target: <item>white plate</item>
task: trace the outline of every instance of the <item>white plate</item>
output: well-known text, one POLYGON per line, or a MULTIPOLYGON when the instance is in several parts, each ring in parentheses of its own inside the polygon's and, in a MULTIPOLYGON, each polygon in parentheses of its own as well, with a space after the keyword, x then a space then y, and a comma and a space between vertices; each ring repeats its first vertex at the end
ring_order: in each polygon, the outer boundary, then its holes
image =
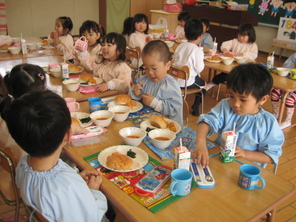
POLYGON ((103 82, 104 81, 100 78, 96 77, 93 78, 96 80, 96 83, 91 83, 80 80, 80 85, 80 86, 84 87, 82 86, 90 86, 97 85, 103 82), (87 83, 85 84, 81 84, 82 83, 87 83))
POLYGON ((71 116, 74 117, 79 121, 81 126, 84 127, 90 126, 93 122, 93 121, 91 118, 88 122, 84 123, 81 123, 80 119, 86 118, 90 117, 90 114, 82 112, 71 112, 71 116))
POLYGON ((144 151, 141 149, 137 147, 126 145, 120 145, 116 146, 113 146, 105 149, 99 153, 98 158, 99 163, 104 167, 110 170, 118 172, 128 172, 137 170, 145 166, 148 162, 148 154, 144 151), (131 158, 133 161, 133 166, 128 170, 115 170, 108 167, 106 163, 108 155, 109 156, 113 154, 111 153, 117 152, 121 154, 127 155, 127 151, 131 150, 130 149, 137 154, 135 158, 131 158))
MULTIPOLYGON (((133 106, 133 108, 131 110, 132 114, 134 112, 136 112, 142 109, 143 107, 142 103, 141 103, 137 101, 132 100, 137 103, 135 104, 137 105, 133 106)), ((114 100, 110 102, 107 104, 107 107, 110 108, 116 105, 118 105, 114 100)))
MULTIPOLYGON (((150 119, 147 119, 140 124, 140 128, 146 131, 146 129, 147 127, 155 129, 156 128, 158 127, 156 127, 151 125, 150 123, 150 119)), ((164 118, 168 123, 173 122, 175 123, 176 128, 176 132, 173 133, 177 133, 176 134, 180 132, 181 128, 180 124, 170 119, 164 118)))
POLYGON ((0 53, 5 53, 9 51, 10 50, 0 50, 0 53))
POLYGON ((218 63, 220 63, 222 60, 219 61, 213 60, 208 59, 212 57, 211 56, 207 56, 203 58, 205 59, 205 60, 209 62, 218 63))
POLYGON ((84 68, 80 66, 76 66, 81 70, 74 72, 72 71, 71 73, 69 68, 69 73, 72 74, 77 74, 82 72, 83 70, 84 72, 84 68))

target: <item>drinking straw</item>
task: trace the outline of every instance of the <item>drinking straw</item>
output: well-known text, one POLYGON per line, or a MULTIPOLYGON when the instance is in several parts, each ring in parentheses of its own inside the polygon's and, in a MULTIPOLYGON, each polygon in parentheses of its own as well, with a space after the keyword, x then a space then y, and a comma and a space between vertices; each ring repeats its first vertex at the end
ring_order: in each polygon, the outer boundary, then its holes
POLYGON ((181 151, 183 151, 182 142, 182 138, 180 138, 180 147, 181 151))
POLYGON ((274 57, 275 50, 274 52, 273 50, 272 57, 274 57))
POLYGON ((216 36, 214 39, 214 44, 216 41, 216 36))
POLYGON ((235 132, 236 124, 236 122, 234 122, 233 128, 233 132, 235 132))

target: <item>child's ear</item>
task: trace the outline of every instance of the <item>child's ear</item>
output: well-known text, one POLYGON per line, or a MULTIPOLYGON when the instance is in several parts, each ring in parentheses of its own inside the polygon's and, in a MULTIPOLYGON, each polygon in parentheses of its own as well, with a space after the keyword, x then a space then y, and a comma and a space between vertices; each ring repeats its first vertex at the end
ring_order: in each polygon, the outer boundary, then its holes
POLYGON ((269 95, 264 95, 266 96, 263 96, 259 102, 260 107, 261 106, 269 99, 269 95))
POLYGON ((166 70, 168 71, 169 70, 171 65, 172 65, 172 61, 170 59, 166 64, 166 70))
POLYGON ((64 137, 64 141, 66 142, 70 142, 71 138, 73 134, 71 127, 67 132, 65 136, 64 137))

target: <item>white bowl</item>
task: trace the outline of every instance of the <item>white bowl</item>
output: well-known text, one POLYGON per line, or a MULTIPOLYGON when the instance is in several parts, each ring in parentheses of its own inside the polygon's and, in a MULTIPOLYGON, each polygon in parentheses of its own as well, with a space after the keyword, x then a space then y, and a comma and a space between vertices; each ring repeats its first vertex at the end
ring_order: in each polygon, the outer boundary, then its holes
POLYGON ((63 77, 62 76, 61 67, 56 67, 58 68, 51 68, 50 71, 54 77, 59 78, 63 77))
POLYGON ((13 37, 12 40, 12 42, 16 43, 20 43, 20 38, 18 37, 13 37))
POLYGON ((62 82, 67 89, 67 90, 72 92, 77 90, 79 87, 80 83, 79 79, 75 78, 77 79, 69 79, 65 80, 62 82))
POLYGON ((153 145, 159 149, 164 149, 168 147, 172 142, 175 139, 176 135, 175 133, 168 129, 154 129, 149 132, 148 135, 150 137, 153 144, 153 145), (168 140, 161 140, 161 138, 165 138, 168 140))
POLYGON ((235 57, 236 62, 240 64, 242 64, 246 62, 247 58, 239 56, 240 57, 235 57))
POLYGON ((110 107, 108 110, 114 113, 114 120, 118 122, 122 122, 126 120, 131 110, 131 108, 127 106, 119 105, 115 105, 117 106, 110 107))
POLYGON ((119 132, 120 135, 123 139, 125 144, 132 146, 138 146, 142 141, 146 135, 147 133, 143 129, 136 127, 124 127, 126 128, 122 128, 119 132))
POLYGON ((289 68, 279 67, 280 68, 276 68, 278 72, 279 75, 285 77, 283 76, 287 76, 289 74, 290 70, 289 68))
POLYGON ((164 41, 167 45, 169 48, 173 46, 174 44, 174 42, 172 41, 164 41))
POLYGON ((16 55, 20 53, 21 49, 21 47, 9 47, 8 50, 14 55, 16 55))
POLYGON ((103 127, 107 127, 109 126, 111 122, 113 117, 114 117, 114 113, 110 112, 112 111, 104 110, 97 110, 99 111, 92 112, 90 115, 90 117, 94 122, 97 126, 103 127))
POLYGON ((220 56, 220 57, 225 65, 229 65, 233 63, 232 62, 234 61, 234 58, 222 56, 220 56))
POLYGON ((38 48, 37 43, 28 43, 26 44, 30 51, 31 50, 36 50, 38 48))

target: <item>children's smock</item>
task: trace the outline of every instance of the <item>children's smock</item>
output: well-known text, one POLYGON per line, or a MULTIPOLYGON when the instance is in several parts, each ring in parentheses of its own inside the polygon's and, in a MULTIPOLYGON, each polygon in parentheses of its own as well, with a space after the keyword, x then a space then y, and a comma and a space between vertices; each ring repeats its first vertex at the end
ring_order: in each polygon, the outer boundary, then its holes
POLYGON ((92 48, 92 49, 88 47, 87 51, 88 51, 91 56, 95 56, 99 54, 103 54, 101 52, 102 48, 100 44, 97 44, 96 46, 92 48))
POLYGON ((176 39, 184 39, 185 38, 185 34, 184 27, 183 27, 179 25, 176 27, 175 34, 176 39))
MULTIPOLYGON (((73 54, 74 50, 74 42, 73 37, 69 34, 67 34, 67 35, 59 37, 59 42, 60 42, 56 47, 57 49, 63 53, 66 58, 66 60, 69 60, 74 58, 73 54)), ((48 39, 49 43, 52 44, 54 42, 53 39, 52 40, 49 34, 48 39)))
POLYGON ((42 172, 33 170, 27 163, 29 156, 25 156, 21 160, 16 169, 16 181, 17 185, 20 189, 22 198, 25 203, 39 212, 49 221, 95 221, 99 222, 105 219, 105 214, 107 210, 107 200, 103 193, 97 190, 89 189, 82 177, 78 174, 69 166, 61 160, 59 160, 56 166, 49 171, 44 171, 42 172))
POLYGON ((235 39, 223 42, 221 46, 221 49, 224 49, 229 50, 236 54, 237 55, 244 55, 242 56, 250 60, 255 60, 258 56, 258 47, 256 43, 240 43, 236 37, 235 39))
MULTIPOLYGON (((152 82, 147 75, 141 77, 139 82, 142 82, 143 94, 145 94, 148 92, 155 97, 150 105, 155 111, 159 112, 163 115, 166 116, 182 125, 183 115, 183 103, 181 91, 180 87, 177 82, 172 76, 168 75, 166 77, 163 81, 159 82, 152 82)), ((141 100, 141 95, 137 97, 134 95, 133 90, 134 87, 132 87, 129 92, 129 95, 135 100, 141 100)))
MULTIPOLYGON (((192 85, 195 81, 195 77, 198 76, 200 77, 200 74, 204 68, 204 54, 202 49, 195 44, 190 42, 184 42, 186 43, 181 43, 177 48, 174 54, 173 63, 175 65, 180 67, 184 66, 188 66, 190 69, 190 76, 187 82, 187 86, 188 86, 192 85)), ((185 80, 179 79, 178 78, 178 82, 181 87, 185 87, 185 80)))
MULTIPOLYGON (((260 107, 259 106, 260 112, 254 115, 250 115, 248 114, 240 116, 235 113, 229 104, 229 99, 222 99, 208 114, 202 114, 199 119, 198 123, 204 122, 209 125, 210 129, 208 136, 211 136, 218 133, 218 137, 214 140, 217 144, 221 144, 222 131, 227 131, 233 129, 234 123, 236 123, 235 131, 238 135, 237 145, 243 149, 253 151, 258 151, 263 152, 272 158, 275 164, 278 164, 278 160, 282 153, 282 146, 284 141, 284 137, 283 133, 278 124, 274 116, 260 107)), ((262 163, 256 163, 264 168, 266 164, 262 163)))
POLYGON ((110 90, 118 90, 120 94, 121 93, 128 93, 130 87, 131 79, 131 72, 132 72, 130 68, 126 63, 127 62, 119 61, 108 62, 110 61, 99 62, 102 60, 102 57, 94 56, 90 56, 88 53, 84 56, 78 56, 81 65, 87 69, 92 71, 94 76, 101 78, 105 83, 107 83, 109 91, 110 90))
POLYGON ((284 62, 283 67, 291 69, 293 69, 296 62, 296 53, 293 54, 284 62))
POLYGON ((208 33, 207 32, 202 35, 202 39, 200 43, 201 46, 206 46, 204 47, 212 48, 213 40, 212 36, 208 33))
MULTIPOLYGON (((129 39, 128 46, 133 47, 131 48, 139 47, 141 51, 141 53, 143 49, 147 42, 146 43, 146 39, 148 36, 147 34, 136 31, 130 35, 129 39)), ((137 67, 137 59, 133 58, 129 58, 131 59, 132 66, 137 67)), ((141 66, 143 64, 142 59, 140 59, 139 66, 141 66)))

